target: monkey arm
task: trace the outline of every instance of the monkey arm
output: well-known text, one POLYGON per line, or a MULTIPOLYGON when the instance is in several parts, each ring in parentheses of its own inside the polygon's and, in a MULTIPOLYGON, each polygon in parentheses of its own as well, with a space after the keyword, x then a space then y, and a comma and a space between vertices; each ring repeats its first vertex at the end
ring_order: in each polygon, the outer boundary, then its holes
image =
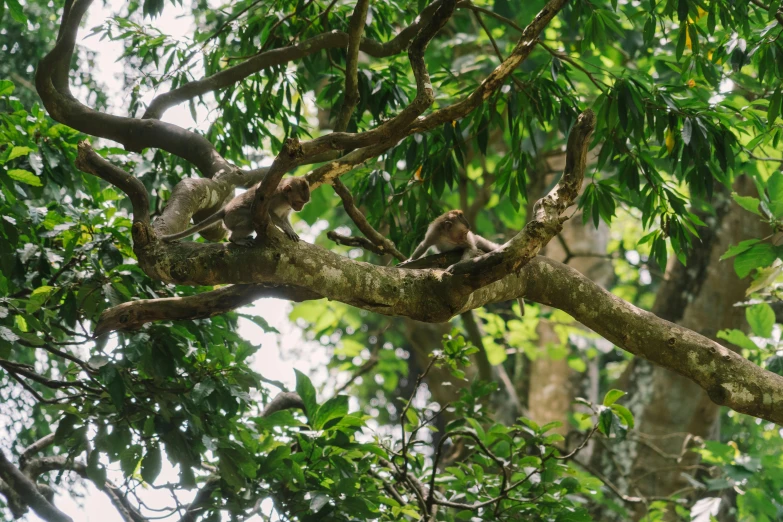
POLYGON ((428 233, 420 244, 419 244, 410 257, 410 260, 415 260, 422 256, 433 244, 433 242, 428 233))
POLYGON ((480 249, 486 252, 490 252, 500 247, 500 245, 490 241, 477 234, 474 234, 475 242, 476 246, 480 249))
POLYGON ((285 232, 287 236, 293 240, 298 241, 299 237, 294 230, 288 218, 288 213, 285 214, 285 216, 280 216, 274 212, 270 212, 270 216, 272 223, 279 227, 279 228, 285 232))
POLYGON ((464 246, 464 250, 462 255, 461 260, 471 259, 478 256, 480 253, 477 246, 477 240, 480 236, 475 235, 471 232, 468 232, 464 246))
POLYGON ((226 214, 225 207, 203 221, 181 232, 175 234, 164 236, 160 239, 165 242, 170 242, 190 236, 197 232, 202 230, 222 220, 226 214))

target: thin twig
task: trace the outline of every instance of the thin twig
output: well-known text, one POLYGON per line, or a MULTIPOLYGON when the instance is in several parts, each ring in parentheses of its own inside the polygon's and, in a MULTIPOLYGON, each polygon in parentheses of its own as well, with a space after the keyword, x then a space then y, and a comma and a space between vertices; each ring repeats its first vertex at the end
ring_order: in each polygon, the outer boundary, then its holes
POLYGON ((362 233, 383 253, 389 253, 399 260, 403 261, 408 258, 398 250, 392 241, 385 237, 372 227, 366 218, 356 206, 353 198, 350 192, 338 177, 331 181, 335 191, 341 199, 346 212, 351 218, 362 233))
POLYGON ((488 9, 475 5, 469 0, 464 0, 457 3, 457 8, 468 8, 475 12, 481 12, 502 22, 508 25, 523 34, 524 29, 512 20, 488 9))
MULTIPOLYGON (((505 59, 502 54, 496 42, 489 29, 484 22, 480 15, 478 10, 472 10, 473 15, 482 28, 489 39, 500 62, 503 63, 505 59)), ((524 87, 520 80, 512 74, 511 78, 517 86, 521 91, 524 87)))
POLYGON ((608 85, 601 81, 596 79, 591 73, 569 56, 563 52, 556 51, 540 40, 536 40, 538 44, 553 56, 572 65, 574 67, 584 73, 597 88, 603 92, 604 92, 608 85))

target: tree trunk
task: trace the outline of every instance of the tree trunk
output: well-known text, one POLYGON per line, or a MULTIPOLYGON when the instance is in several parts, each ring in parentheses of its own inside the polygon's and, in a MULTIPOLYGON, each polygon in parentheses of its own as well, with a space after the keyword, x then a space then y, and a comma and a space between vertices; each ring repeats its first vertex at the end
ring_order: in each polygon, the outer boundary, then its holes
MULTIPOLYGON (((703 390, 687 379, 637 358, 626 369, 618 386, 629 394, 625 403, 632 411, 636 420, 636 430, 626 442, 605 446, 594 454, 593 464, 626 494, 645 497, 670 495, 675 492, 689 493, 690 484, 685 476, 694 474, 693 466, 698 462, 695 454, 686 451, 693 437, 714 438, 718 435, 720 408, 711 401, 703 390)), ((700 229, 701 242, 696 242, 687 267, 672 258, 667 268, 666 277, 657 294, 653 312, 657 315, 714 339, 719 330, 727 328, 745 329, 744 309, 733 305, 744 298, 747 283, 736 276, 731 261, 722 262, 718 260, 730 245, 752 237, 760 237, 767 233, 759 219, 732 202, 727 190, 715 195, 716 216, 702 216, 709 227, 700 229)), ((742 195, 755 195, 752 181, 743 175, 735 184, 735 190, 742 195)), ((644 504, 636 506, 635 519, 641 519, 647 510, 644 504)))

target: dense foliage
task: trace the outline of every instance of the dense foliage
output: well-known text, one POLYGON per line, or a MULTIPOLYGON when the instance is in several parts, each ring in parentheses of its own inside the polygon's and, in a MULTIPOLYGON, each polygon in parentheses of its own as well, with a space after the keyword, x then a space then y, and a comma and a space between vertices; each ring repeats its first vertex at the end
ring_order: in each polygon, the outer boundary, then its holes
MULTIPOLYGON (((727 411, 715 440, 697 440, 686 450, 700 457, 688 490, 656 499, 617 486, 579 457, 589 447, 615 444, 636 434, 634 417, 614 382, 632 357, 582 328, 565 312, 528 302, 525 314, 509 302, 486 305, 423 337, 414 321, 390 318, 322 298, 293 305, 289 317, 303 332, 310 348, 328 351, 330 375, 351 380, 339 388, 329 381, 318 391, 307 375, 297 372, 295 390, 264 370, 258 345, 238 334, 241 319, 274 333, 264 318, 240 310, 193 320, 151 322, 137 331, 92 335, 105 310, 133 300, 193 296, 214 288, 168 284, 146 274, 133 250, 131 201, 118 188, 76 168, 77 143, 89 137, 47 115, 35 92, 33 70, 57 40, 62 3, 0 1, 0 121, 0 412, 5 422, 0 450, 48 495, 48 486, 66 494, 80 476, 116 500, 121 519, 139 522, 159 515, 140 505, 139 483, 171 490, 171 516, 223 521, 253 514, 279 520, 582 520, 639 517, 661 521, 666 514, 694 518, 707 499, 731 493, 727 512, 741 520, 776 520, 783 511, 781 437, 774 424, 727 411), (510 418, 500 367, 521 395, 529 384, 530 360, 563 358, 578 377, 597 369, 596 395, 558 424, 540 425, 526 416, 528 396, 510 418), (540 343, 537 327, 552 324, 559 341, 540 343), (165 458, 177 470, 178 482, 160 480, 165 458), (47 443, 26 454, 24 449, 51 434, 47 443)), ((778 310, 783 218, 783 48, 781 3, 681 0, 628 2, 572 0, 544 30, 532 54, 474 110, 462 117, 404 137, 341 177, 369 222, 403 252, 411 252, 433 218, 449 208, 462 208, 478 233, 502 244, 524 226, 535 202, 555 183, 550 176, 581 110, 592 108, 597 117, 585 186, 577 204, 587 228, 609 225, 613 294, 648 309, 669 265, 688 264, 718 212, 716 200, 729 197, 766 227, 764 234, 739 238, 723 255, 740 279, 749 278, 745 313, 749 329, 725 328, 717 335, 745 359, 783 376, 778 310), (752 179, 755 195, 732 192, 740 177, 752 179)), ((70 77, 76 97, 97 110, 122 104, 123 116, 142 118, 154 96, 286 47, 305 51, 185 100, 195 123, 209 116, 200 132, 224 158, 241 168, 254 169, 276 157, 287 137, 308 140, 332 130, 345 101, 346 45, 307 50, 322 34, 349 30, 356 2, 246 0, 222 5, 193 1, 191 38, 174 39, 157 20, 178 6, 157 0, 120 6, 115 16, 82 32, 124 44, 124 93, 105 92, 93 53, 76 52, 70 77)), ((424 56, 436 99, 429 112, 452 105, 474 91, 516 48, 520 35, 546 2, 462 1, 424 56)), ((358 102, 345 131, 366 132, 400 113, 418 94, 405 46, 383 55, 368 44, 358 63, 358 102)), ((143 182, 152 197, 151 212, 159 216, 178 182, 204 174, 183 158, 153 147, 134 154, 107 140, 97 140, 95 150, 143 182)), ((370 3, 363 35, 370 42, 391 42, 428 4, 387 0, 370 3)), ((296 227, 350 233, 357 228, 330 187, 317 188, 296 227)), ((0 507, 4 516, 19 516, 38 505, 18 493, 0 461, 0 507)), ((322 232, 315 245, 375 264, 391 264, 391 257, 334 243, 322 232)), ((305 175, 319 165, 303 165, 293 174, 305 175)))

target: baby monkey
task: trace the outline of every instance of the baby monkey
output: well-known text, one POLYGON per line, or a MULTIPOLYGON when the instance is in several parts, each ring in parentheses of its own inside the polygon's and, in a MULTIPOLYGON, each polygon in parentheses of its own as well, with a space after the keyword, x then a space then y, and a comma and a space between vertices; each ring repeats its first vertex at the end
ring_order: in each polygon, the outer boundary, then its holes
POLYGON ((435 219, 429 226, 423 240, 417 247, 409 259, 413 260, 418 259, 432 246, 436 247, 439 253, 449 252, 454 250, 463 249, 462 260, 473 258, 480 254, 479 249, 488 252, 495 250, 500 246, 472 232, 468 222, 461 210, 451 210, 435 219))
MULTIPOLYGON (((470 259, 479 255, 481 249, 485 252, 491 252, 501 246, 473 233, 467 220, 461 210, 451 210, 435 219, 429 226, 424 239, 417 247, 411 256, 410 260, 418 259, 432 246, 436 247, 439 253, 447 252, 463 248, 462 260, 470 259)), ((517 299, 520 309, 520 315, 524 316, 524 301, 522 297, 517 299)))
MULTIPOLYGON (((253 244, 250 238, 254 231, 251 210, 260 182, 250 189, 232 199, 220 210, 196 225, 179 233, 161 237, 164 242, 170 242, 187 237, 212 225, 222 220, 225 226, 230 231, 229 240, 233 243, 248 246, 253 244)), ((269 211, 272 223, 282 229, 289 238, 295 241, 299 241, 299 236, 295 233, 289 220, 289 216, 292 211, 300 211, 310 199, 310 192, 309 185, 303 177, 293 177, 282 180, 271 197, 269 211)))

